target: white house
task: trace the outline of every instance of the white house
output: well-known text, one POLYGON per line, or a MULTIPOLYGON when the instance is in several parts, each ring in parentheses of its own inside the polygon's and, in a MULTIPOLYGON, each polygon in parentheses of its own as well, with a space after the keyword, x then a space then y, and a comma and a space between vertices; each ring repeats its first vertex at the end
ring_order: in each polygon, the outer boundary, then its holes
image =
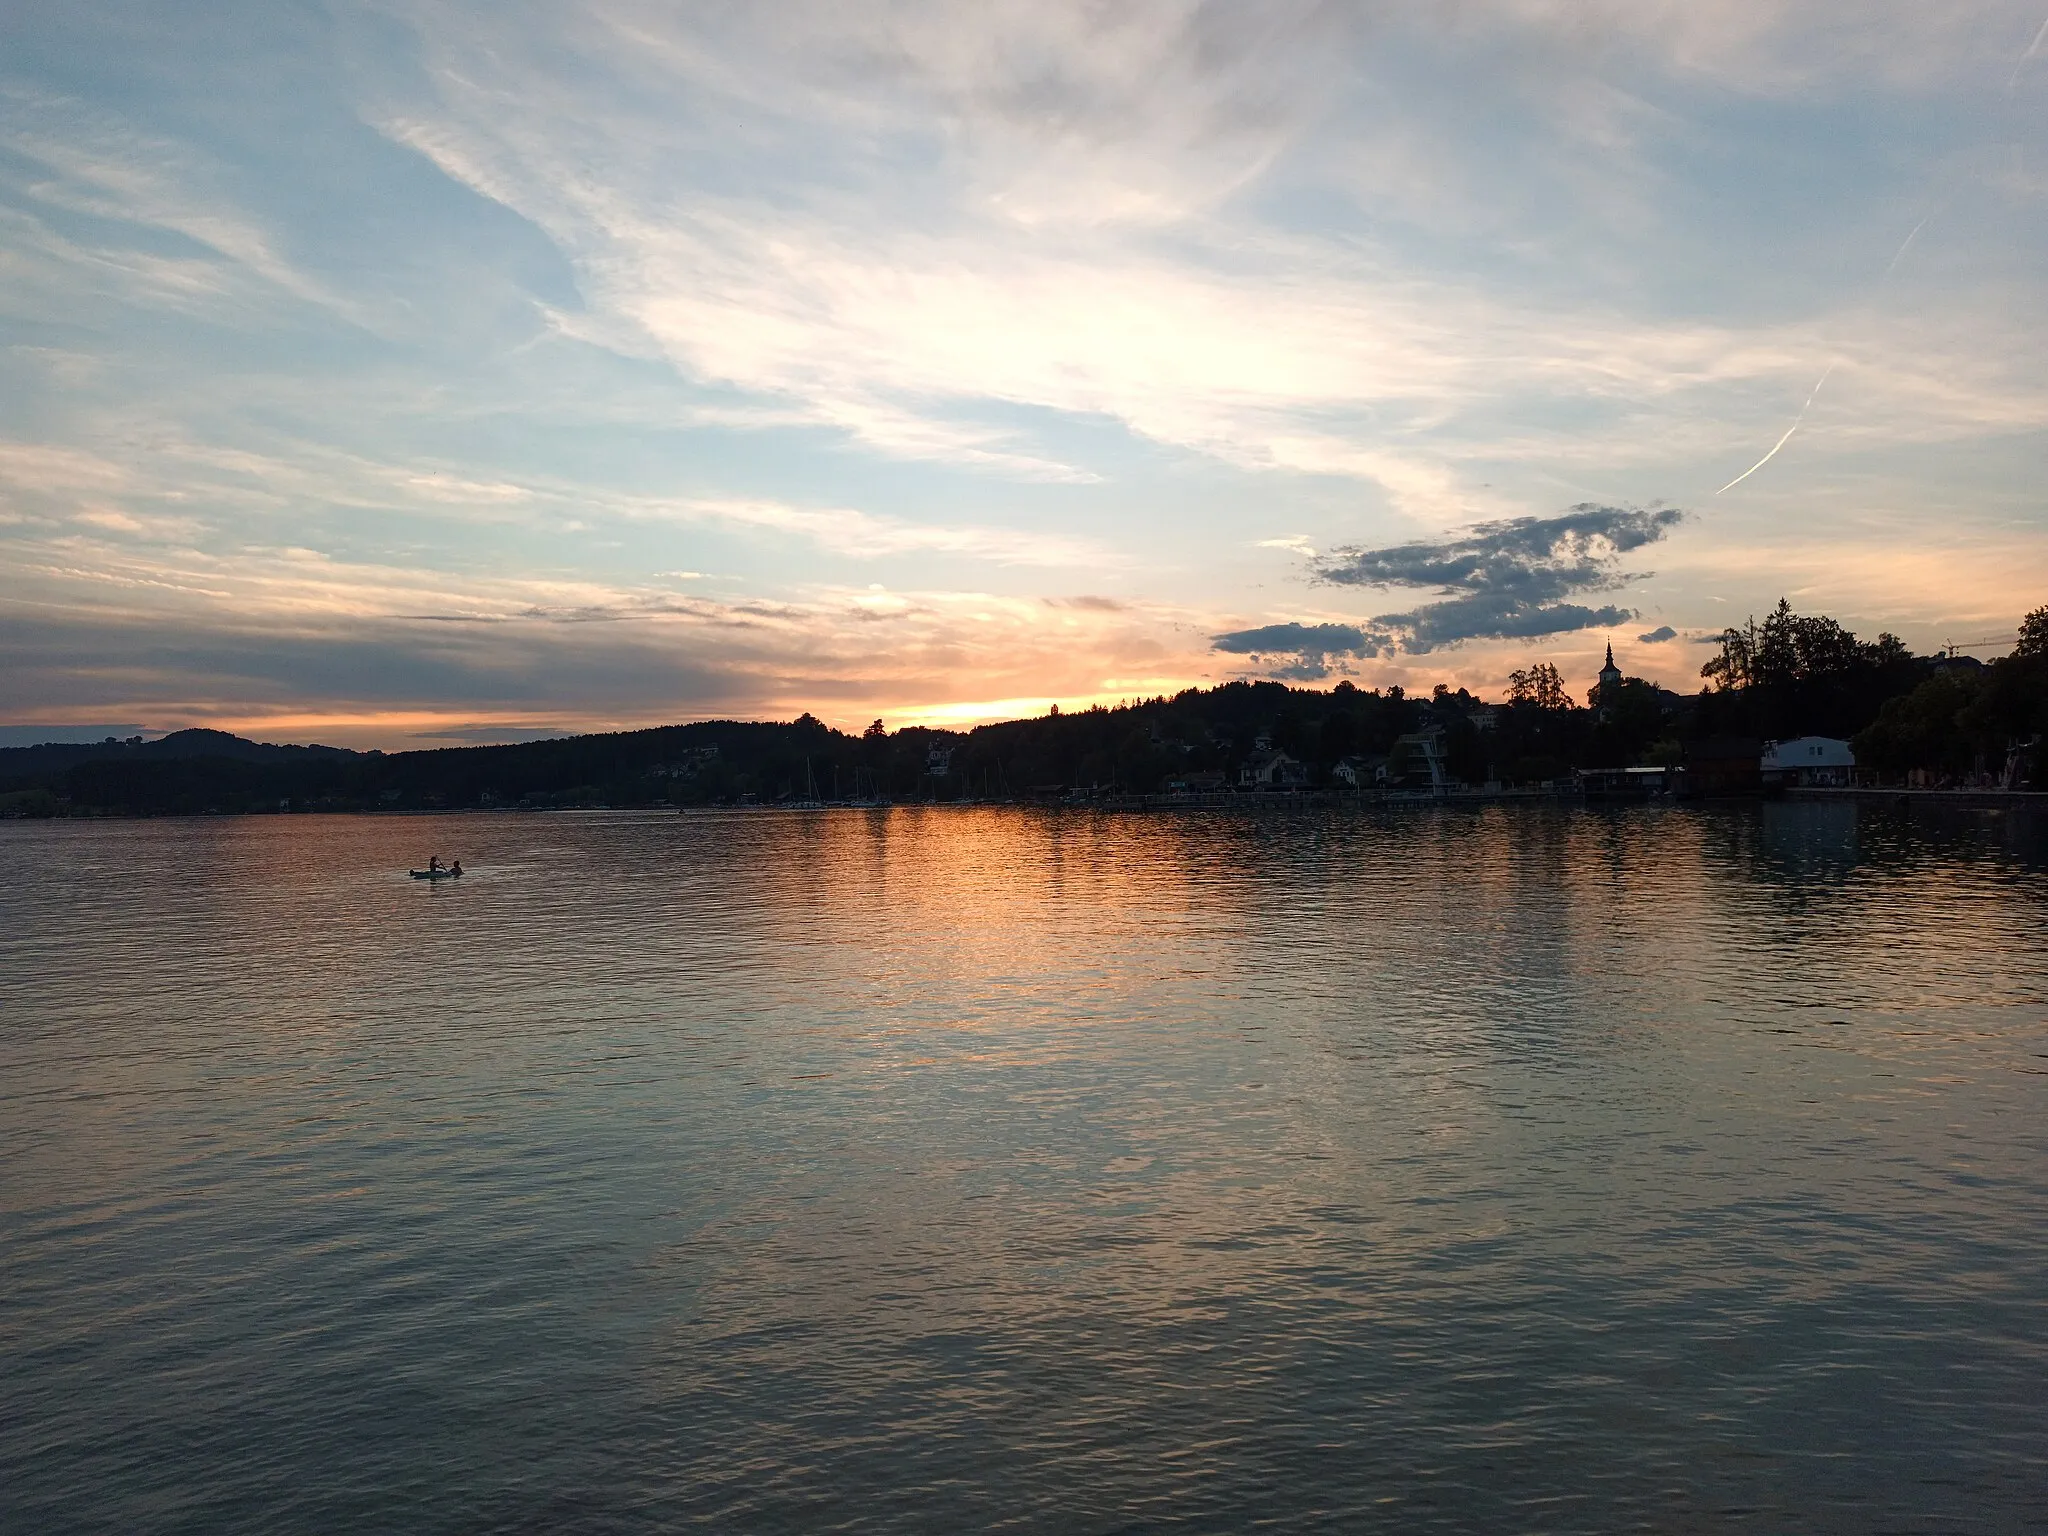
POLYGON ((1244 788, 1290 790, 1305 787, 1307 782, 1307 767, 1283 751, 1262 749, 1254 754, 1240 769, 1240 783, 1244 788))
POLYGON ((1374 769, 1385 760, 1355 755, 1347 755, 1339 760, 1332 769, 1331 776, 1333 783, 1342 785, 1352 790, 1361 790, 1375 781, 1374 769))
POLYGON ((1855 759, 1849 743, 1839 739, 1820 737, 1804 737, 1786 741, 1766 743, 1760 765, 1765 785, 1812 787, 1844 787, 1853 783, 1855 759))

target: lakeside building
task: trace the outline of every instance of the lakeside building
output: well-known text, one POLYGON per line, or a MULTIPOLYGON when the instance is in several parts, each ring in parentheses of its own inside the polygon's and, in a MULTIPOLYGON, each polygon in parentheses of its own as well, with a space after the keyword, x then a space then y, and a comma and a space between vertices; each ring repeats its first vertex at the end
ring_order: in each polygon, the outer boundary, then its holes
POLYGON ((1388 790, 1425 790, 1438 795, 1446 793, 1450 781, 1442 727, 1430 726, 1421 731, 1396 738, 1385 761, 1377 770, 1378 783, 1388 790))
POLYGON ((1764 786, 1772 788, 1803 787, 1848 787, 1855 782, 1855 757, 1848 741, 1810 735, 1782 742, 1774 741, 1764 743, 1760 759, 1760 778, 1764 786))
POLYGON ((1588 800, 1647 800, 1677 794, 1683 786, 1684 770, 1675 767, 1659 766, 1583 769, 1576 774, 1580 789, 1588 800))
POLYGON ((1240 769, 1240 787, 1253 790, 1291 790, 1305 788, 1308 782, 1308 766, 1283 751, 1267 747, 1256 751, 1240 769))
POLYGON ((1339 760, 1332 768, 1331 776, 1333 783, 1352 791, 1360 791, 1379 784, 1381 776, 1379 772, 1386 759, 1378 756, 1347 755, 1339 760))
POLYGON ((1691 797, 1760 796, 1763 787, 1761 769, 1763 744, 1758 738, 1736 737, 1711 737, 1689 744, 1684 751, 1683 766, 1685 770, 1682 792, 1691 797))

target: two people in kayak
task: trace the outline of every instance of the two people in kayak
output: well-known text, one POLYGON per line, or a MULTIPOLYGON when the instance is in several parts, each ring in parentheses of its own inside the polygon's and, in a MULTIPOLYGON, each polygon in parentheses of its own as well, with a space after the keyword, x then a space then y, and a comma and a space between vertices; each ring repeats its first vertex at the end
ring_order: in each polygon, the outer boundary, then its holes
POLYGON ((428 869, 430 873, 445 873, 453 875, 459 875, 463 873, 460 859, 456 860, 451 866, 444 866, 439 856, 435 855, 430 858, 428 869))

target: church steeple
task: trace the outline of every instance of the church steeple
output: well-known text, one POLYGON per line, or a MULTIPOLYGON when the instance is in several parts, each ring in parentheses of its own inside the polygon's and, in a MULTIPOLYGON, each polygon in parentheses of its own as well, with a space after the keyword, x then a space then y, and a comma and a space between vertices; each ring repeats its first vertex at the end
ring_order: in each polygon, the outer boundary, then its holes
POLYGON ((1618 683, 1622 680, 1622 672, 1615 663, 1612 653, 1611 641, 1606 645, 1605 662, 1598 675, 1598 681, 1603 688, 1618 683))

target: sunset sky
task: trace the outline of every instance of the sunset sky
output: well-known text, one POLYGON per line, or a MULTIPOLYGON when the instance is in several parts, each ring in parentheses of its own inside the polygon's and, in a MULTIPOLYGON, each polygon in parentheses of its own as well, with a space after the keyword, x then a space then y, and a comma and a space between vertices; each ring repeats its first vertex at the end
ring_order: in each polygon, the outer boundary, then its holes
POLYGON ((217 725, 268 738, 404 747, 721 716, 964 723, 1249 676, 1500 691, 1511 668, 1548 659, 1582 692, 1609 640, 1627 671, 1692 689, 1709 634, 1786 596, 1859 630, 1996 653, 2048 594, 2048 2, 1448 0, 1433 5, 666 3, 86 2, 5 7, 0 34, 0 722, 11 728, 217 725))

